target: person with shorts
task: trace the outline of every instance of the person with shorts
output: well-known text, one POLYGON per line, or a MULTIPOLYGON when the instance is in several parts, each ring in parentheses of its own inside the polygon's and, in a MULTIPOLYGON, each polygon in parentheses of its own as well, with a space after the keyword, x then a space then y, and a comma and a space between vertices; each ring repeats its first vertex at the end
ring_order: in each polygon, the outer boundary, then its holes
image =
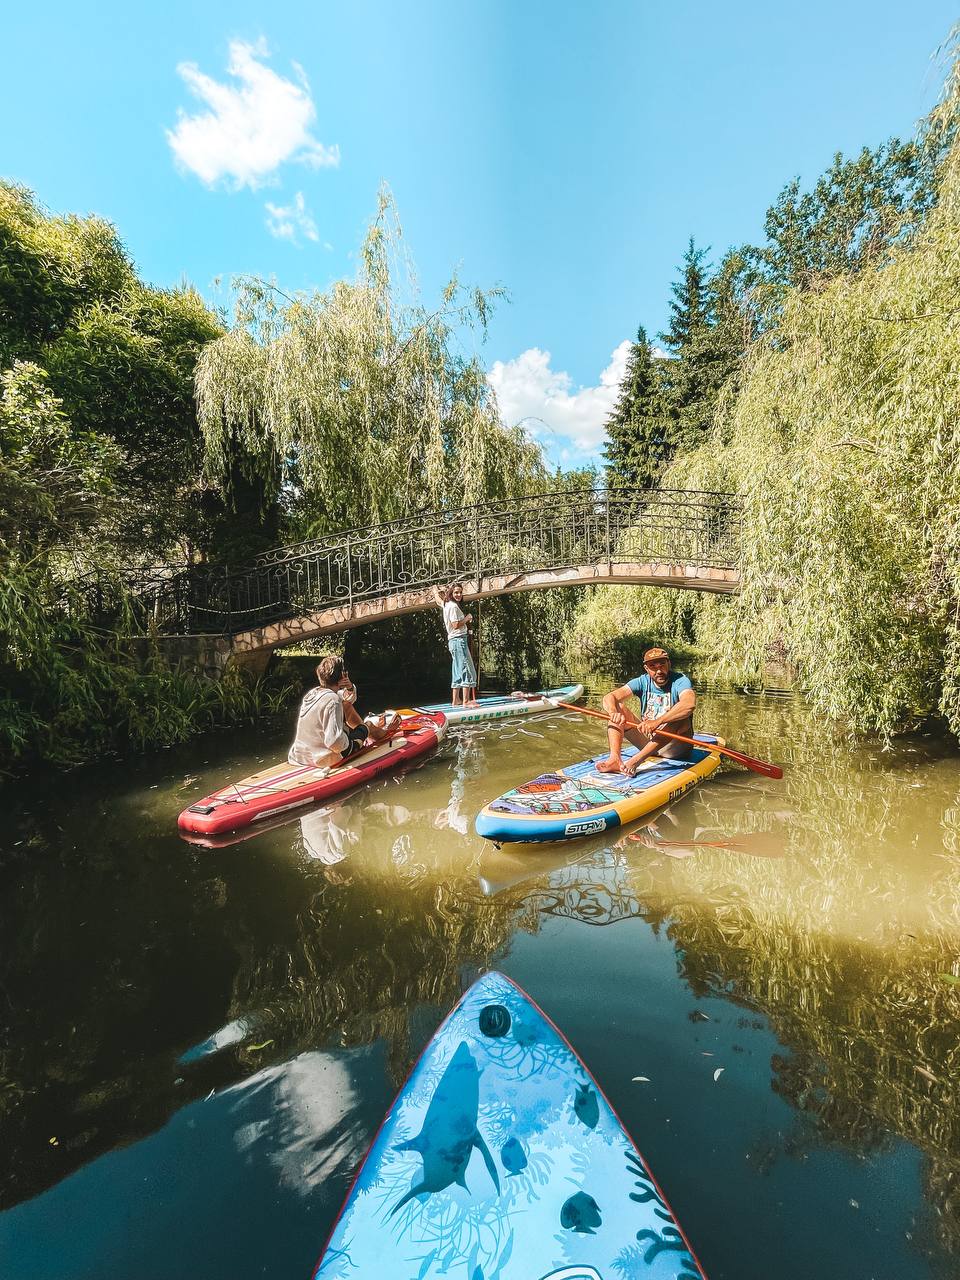
POLYGON ((672 669, 670 655, 662 648, 654 647, 643 654, 644 673, 605 695, 601 703, 609 718, 608 731, 609 757, 596 766, 598 772, 634 774, 654 752, 665 758, 689 759, 692 748, 687 744, 654 737, 656 730, 661 728, 689 737, 693 736, 693 714, 696 703, 696 695, 689 677, 672 669), (623 704, 635 695, 640 700, 640 724, 624 714, 623 704), (620 758, 624 736, 639 749, 625 768, 620 758))
POLYGON ((378 742, 388 739, 396 728, 396 717, 389 724, 367 724, 361 719, 354 706, 356 692, 341 658, 327 654, 316 667, 317 686, 307 692, 300 706, 295 739, 288 753, 289 763, 327 767, 335 767, 362 749, 369 741, 378 742))

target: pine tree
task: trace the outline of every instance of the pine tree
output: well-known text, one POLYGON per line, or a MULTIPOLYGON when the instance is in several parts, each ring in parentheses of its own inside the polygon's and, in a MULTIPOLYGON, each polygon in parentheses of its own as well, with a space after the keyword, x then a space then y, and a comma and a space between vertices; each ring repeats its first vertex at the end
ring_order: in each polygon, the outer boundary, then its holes
POLYGON ((697 249, 691 236, 680 270, 682 278, 671 286, 674 300, 670 303, 671 329, 660 337, 677 357, 713 322, 712 304, 707 275, 708 268, 703 265, 710 249, 697 249))
POLYGON ((686 451, 702 444, 705 433, 713 427, 718 396, 722 385, 736 372, 740 360, 756 329, 749 296, 746 265, 741 254, 729 252, 714 275, 706 261, 708 249, 698 249, 691 238, 680 269, 680 279, 672 285, 671 328, 661 337, 673 358, 663 363, 663 409, 672 420, 676 451, 686 451))
POLYGON ((631 348, 616 404, 606 424, 608 438, 604 448, 607 482, 610 486, 653 487, 673 452, 669 418, 664 415, 659 361, 654 358, 644 328, 640 326, 631 348))
POLYGON ((705 263, 708 250, 696 247, 692 236, 680 268, 680 279, 672 285, 671 324, 667 332, 660 335, 672 358, 664 370, 664 397, 666 409, 674 422, 677 445, 683 451, 697 446, 705 428, 711 424, 717 389, 711 350, 711 332, 715 323, 714 300, 705 263))

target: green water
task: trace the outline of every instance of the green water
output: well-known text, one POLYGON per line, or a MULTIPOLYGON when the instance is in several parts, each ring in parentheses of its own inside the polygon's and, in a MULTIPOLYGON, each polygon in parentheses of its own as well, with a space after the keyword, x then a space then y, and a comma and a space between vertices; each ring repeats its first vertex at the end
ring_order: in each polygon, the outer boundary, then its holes
POLYGON ((726 769, 653 822, 576 845, 497 852, 473 834, 472 817, 485 800, 550 766, 583 758, 603 742, 595 722, 563 714, 454 730, 438 752, 406 777, 389 777, 331 807, 224 848, 195 848, 177 837, 176 813, 204 793, 283 754, 288 726, 278 723, 160 755, 7 787, 0 870, 0 1269, 2 1280, 308 1277, 358 1162, 417 1052, 475 974, 493 966, 516 978, 568 1035, 644 1152, 712 1280, 923 1280, 960 1274, 960 988, 941 975, 960 974, 960 757, 936 738, 914 738, 891 753, 827 741, 794 701, 706 694, 698 724, 787 767, 783 782, 726 769))

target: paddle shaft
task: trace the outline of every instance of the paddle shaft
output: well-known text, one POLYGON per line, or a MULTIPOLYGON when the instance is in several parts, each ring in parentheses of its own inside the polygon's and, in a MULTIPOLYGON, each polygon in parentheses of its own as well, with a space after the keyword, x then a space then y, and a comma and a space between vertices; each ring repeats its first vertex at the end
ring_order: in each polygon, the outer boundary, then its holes
MULTIPOLYGON (((783 778, 782 767, 759 760, 727 747, 707 743, 658 728, 653 734, 657 737, 662 737, 694 746, 700 749, 715 752, 727 757, 753 771, 775 779, 783 778)), ((610 722, 609 714, 557 700, 552 700, 558 706, 610 722)), ((640 723, 627 716, 627 728, 638 728, 640 723)))

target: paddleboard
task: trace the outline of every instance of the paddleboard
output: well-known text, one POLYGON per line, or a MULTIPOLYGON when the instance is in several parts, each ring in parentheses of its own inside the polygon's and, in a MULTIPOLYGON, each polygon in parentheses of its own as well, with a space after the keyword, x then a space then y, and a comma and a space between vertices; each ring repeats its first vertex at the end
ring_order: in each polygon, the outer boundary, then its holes
MULTIPOLYGON (((627 823, 679 798, 718 768, 721 756, 710 750, 710 745, 723 745, 722 740, 710 735, 696 734, 704 748, 693 749, 690 761, 650 758, 635 775, 598 773, 596 764, 607 756, 594 757, 537 777, 499 796, 480 811, 475 822, 476 833, 496 843, 568 840, 596 834, 627 823)), ((626 764, 637 753, 638 748, 625 744, 621 757, 626 764)))
POLYGON ((368 746, 334 769, 327 770, 284 762, 224 787, 187 807, 179 816, 178 825, 182 832, 210 835, 237 830, 331 797, 367 782, 384 771, 396 768, 435 748, 444 736, 446 725, 443 713, 402 713, 399 734, 388 742, 368 746))
POLYGON ((439 1277, 487 1280, 704 1280, 704 1275, 656 1180, 590 1073, 558 1029, 519 987, 499 973, 489 973, 474 983, 427 1046, 378 1133, 356 1178, 314 1273, 315 1280, 434 1280, 439 1277))
POLYGON ((444 703, 426 705, 415 709, 426 714, 442 712, 450 725, 454 725, 521 716, 539 712, 556 710, 552 698, 574 703, 584 695, 584 687, 580 684, 574 684, 555 689, 525 693, 516 693, 508 695, 484 696, 477 700, 477 705, 465 707, 460 704, 444 703))

